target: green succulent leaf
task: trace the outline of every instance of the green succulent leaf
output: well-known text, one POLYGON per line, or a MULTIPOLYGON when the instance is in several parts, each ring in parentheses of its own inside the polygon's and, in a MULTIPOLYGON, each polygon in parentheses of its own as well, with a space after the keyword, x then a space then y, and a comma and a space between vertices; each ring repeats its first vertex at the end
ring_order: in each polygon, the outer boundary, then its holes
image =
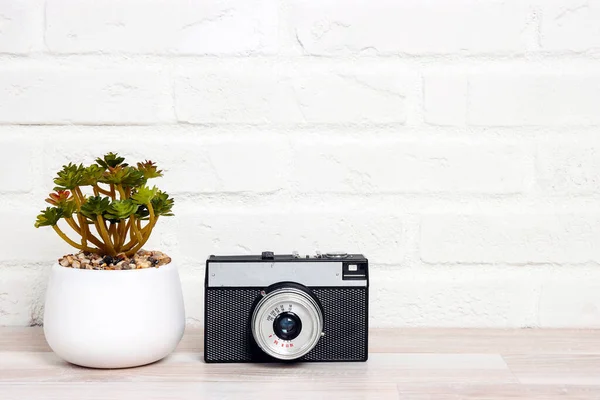
POLYGON ((132 201, 136 204, 140 205, 144 205, 152 201, 153 198, 157 195, 158 191, 157 187, 150 188, 146 186, 141 186, 135 190, 131 197, 132 201))
POLYGON ((77 206, 74 200, 70 200, 66 202, 62 204, 61 204, 59 208, 62 209, 63 215, 66 218, 71 218, 73 214, 77 211, 77 206))
POLYGON ((122 183, 123 186, 137 187, 145 184, 147 180, 144 175, 144 173, 132 167, 127 167, 128 171, 127 175, 123 178, 122 183))
POLYGON ((77 210, 77 206, 74 198, 72 197, 70 192, 66 190, 59 190, 54 193, 50 193, 46 201, 57 208, 62 210, 64 218, 71 218, 72 214, 77 210))
POLYGON ((163 176, 162 171, 163 170, 158 170, 156 164, 151 161, 147 160, 143 163, 137 163, 138 170, 143 173, 143 174, 147 181, 147 179, 149 179, 163 176))
POLYGON ((136 218, 141 220, 145 220, 149 219, 149 213, 148 209, 146 205, 139 205, 135 215, 136 218))
POLYGON ((83 173, 82 185, 94 185, 98 183, 102 177, 106 169, 96 164, 92 164, 86 168, 83 173))
MULTIPOLYGON (((155 216, 173 216, 172 209, 174 201, 166 192, 158 191, 155 197, 151 201, 151 202, 155 216)), ((149 219, 149 211, 146 205, 140 205, 135 215, 138 219, 145 220, 149 219)))
POLYGON ((95 160, 97 164, 105 168, 105 169, 110 168, 114 168, 120 165, 126 166, 128 164, 123 164, 124 158, 125 157, 120 157, 117 153, 113 153, 111 152, 101 157, 103 158, 98 158, 95 160))
POLYGON ((96 196, 92 196, 87 198, 85 202, 81 206, 80 210, 83 215, 88 218, 95 220, 97 216, 102 215, 109 210, 111 203, 109 197, 96 196))
POLYGON ((169 196, 166 192, 158 191, 157 195, 151 200, 151 202, 155 215, 160 216, 173 216, 172 209, 174 203, 174 199, 169 197, 169 196))
POLYGON ((99 182, 110 184, 119 184, 125 186, 129 186, 134 187, 143 185, 146 181, 142 172, 133 167, 127 166, 119 166, 114 168, 109 168, 109 170, 104 172, 103 176, 99 180, 99 182))
POLYGON ((82 164, 78 165, 70 163, 68 165, 64 165, 62 170, 57 173, 58 176, 54 179, 54 183, 57 185, 56 190, 64 190, 66 189, 71 190, 76 187, 81 185, 84 179, 84 175, 85 169, 82 164))
POLYGON ((116 200, 111 203, 109 208, 104 215, 106 219, 107 218, 111 220, 122 220, 127 218, 136 213, 139 206, 135 204, 129 199, 126 200, 116 200))
POLYGON ((57 224, 59 220, 63 217, 64 213, 63 208, 53 207, 48 207, 44 210, 42 210, 40 214, 36 217, 35 227, 38 228, 42 226, 53 226, 57 224))

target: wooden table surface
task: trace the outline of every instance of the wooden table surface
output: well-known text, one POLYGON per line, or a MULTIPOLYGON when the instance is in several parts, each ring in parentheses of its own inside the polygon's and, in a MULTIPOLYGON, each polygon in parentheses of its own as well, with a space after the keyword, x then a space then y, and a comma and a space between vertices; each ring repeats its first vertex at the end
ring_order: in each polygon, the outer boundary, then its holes
POLYGON ((600 330, 567 330, 411 329, 377 329, 370 332, 370 360, 364 363, 246 364, 205 364, 202 360, 202 331, 188 329, 176 352, 162 361, 143 367, 120 370, 97 370, 78 367, 62 361, 51 352, 40 328, 0 328, 0 400, 61 399, 207 399, 211 398, 250 399, 540 399, 600 399, 600 330))

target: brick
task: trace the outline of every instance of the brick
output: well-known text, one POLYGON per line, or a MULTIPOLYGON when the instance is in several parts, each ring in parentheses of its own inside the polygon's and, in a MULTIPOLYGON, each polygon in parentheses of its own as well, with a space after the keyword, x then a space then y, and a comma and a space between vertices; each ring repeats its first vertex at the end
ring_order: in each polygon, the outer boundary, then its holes
POLYGON ((597 105, 600 100, 600 75, 595 74, 573 72, 569 74, 548 74, 533 72, 528 74, 496 76, 475 75, 469 80, 468 119, 470 124, 478 125, 592 125, 600 123, 600 116, 597 105))
POLYGON ((582 138, 576 144, 569 140, 568 142, 546 143, 540 145, 537 151, 537 178, 540 188, 546 192, 558 194, 573 194, 584 195, 600 193, 600 188, 598 184, 600 180, 600 145, 596 139, 587 140, 582 138))
POLYGON ((34 177, 33 172, 34 154, 35 142, 28 142, 24 139, 0 137, 0 149, 2 149, 2 157, 0 157, 0 188, 0 192, 6 193, 17 192, 28 192, 32 189, 34 177))
POLYGON ((177 112, 180 121, 192 123, 381 123, 401 123, 405 121, 404 102, 407 91, 405 74, 347 71, 337 71, 330 69, 292 71, 277 65, 267 65, 236 63, 210 69, 185 69, 180 72, 175 85, 177 112))
POLYGON ((464 192, 475 193, 514 193, 524 191, 532 177, 532 169, 526 155, 518 146, 507 144, 466 144, 438 141, 431 143, 412 142, 393 140, 379 140, 375 138, 368 141, 361 139, 351 141, 345 140, 308 140, 294 147, 292 180, 299 191, 306 192, 379 193, 433 193, 437 192, 456 193, 464 192))
POLYGON ((537 325, 537 302, 539 295, 539 279, 534 272, 522 267, 505 268, 501 269, 487 266, 478 267, 475 274, 472 266, 458 266, 451 268, 434 268, 420 266, 416 268, 398 268, 378 267, 376 259, 370 266, 371 287, 377 289, 370 292, 370 325, 374 327, 472 327, 483 328, 529 327, 537 325))
POLYGON ((345 3, 342 8, 337 0, 311 2, 292 0, 287 16, 291 39, 299 44, 305 53, 320 55, 335 55, 361 53, 383 55, 404 54, 497 53, 512 53, 526 51, 531 36, 536 33, 527 26, 533 13, 519 1, 495 2, 462 1, 449 3, 441 0, 422 2, 401 2, 390 0, 369 1, 363 0, 345 3))
POLYGON ((461 115, 449 116, 443 106, 450 104, 450 109, 462 114, 463 107, 467 108, 466 124, 477 126, 545 126, 596 125, 600 123, 600 115, 596 105, 600 100, 600 74, 583 71, 571 71, 563 73, 545 72, 481 72, 468 75, 448 73, 446 79, 453 82, 445 82, 437 76, 430 82, 425 76, 425 93, 433 93, 433 96, 426 100, 425 119, 438 124, 461 125, 461 115), (450 86, 458 89, 445 95, 441 93, 450 86), (462 89, 466 83, 468 87, 467 93, 462 89))
POLYGON ((123 2, 116 0, 104 0, 88 4, 75 0, 49 0, 47 7, 47 42, 51 51, 62 53, 118 52, 144 54, 226 54, 274 53, 277 49, 278 29, 277 2, 272 0, 253 0, 249 1, 235 0, 198 2, 183 0, 130 0, 123 2))
POLYGON ((402 261, 406 251, 402 243, 405 239, 403 220, 399 216, 374 213, 331 211, 310 211, 274 205, 269 210, 246 207, 242 208, 195 210, 186 209, 179 212, 178 240, 184 260, 197 260, 199 254, 217 254, 258 254, 266 250, 289 254, 295 249, 302 254, 314 254, 317 249, 323 252, 332 251, 361 252, 381 263, 397 263, 402 261))
POLYGON ((16 268, 11 267, 7 268, 0 268, 0 326, 28 326, 34 324, 38 324, 42 321, 43 307, 43 299, 44 289, 47 283, 48 272, 50 269, 50 265, 42 271, 38 269, 22 267, 16 268))
POLYGON ((551 213, 533 213, 479 214, 430 214, 423 216, 421 223, 420 253, 423 261, 431 263, 579 263, 600 261, 600 249, 597 245, 597 239, 600 234, 600 216, 591 214, 563 213, 559 214, 551 213))
POLYGON ((240 133, 233 135, 203 138, 188 135, 174 136, 171 128, 140 127, 138 128, 124 127, 108 130, 103 127, 101 135, 96 128, 77 131, 77 136, 83 141, 95 141, 92 148, 82 148, 79 141, 73 142, 70 128, 63 128, 60 136, 54 134, 45 147, 44 162, 44 170, 48 172, 44 180, 51 187, 51 179, 61 166, 69 162, 90 163, 99 156, 108 152, 118 150, 131 163, 150 159, 157 163, 164 172, 164 176, 156 181, 157 185, 170 193, 234 193, 239 192, 262 193, 277 191, 286 185, 289 174, 289 147, 283 139, 257 135, 245 136, 240 133))
POLYGON ((543 18, 540 27, 540 42, 543 50, 552 51, 578 52, 585 51, 596 50, 600 48, 600 24, 597 23, 600 19, 600 1, 596 0, 588 1, 576 1, 572 2, 550 1, 544 2, 542 8, 543 18))
MULTIPOLYGON (((14 210, 7 210, 0 213, 0 221, 2 221, 3 231, 2 240, 3 246, 0 255, 0 262, 45 262, 50 267, 58 258, 65 254, 73 252, 72 248, 61 239, 54 231, 51 227, 41 227, 36 229, 34 225, 36 218, 40 210, 45 209, 49 204, 45 203, 43 197, 38 200, 38 208, 32 208, 24 205, 22 209, 14 210)), ((67 233, 68 226, 64 229, 67 233)))
POLYGON ((544 271, 544 276, 541 286, 541 292, 539 302, 539 319, 541 327, 564 328, 600 328, 600 280, 598 276, 597 267, 559 269, 544 271))
POLYGON ((447 73, 434 72, 426 75, 424 87, 424 108, 425 122, 434 125, 439 125, 443 126, 452 125, 462 125, 466 124, 467 112, 467 96, 468 82, 465 76, 452 75, 450 78, 447 73))
POLYGON ((49 65, 29 66, 23 67, 0 67, 0 96, 3 100, 0 104, 0 123, 29 124, 63 124, 70 123, 93 124, 143 124, 170 121, 173 117, 173 106, 169 78, 160 71, 144 67, 140 68, 103 69, 64 67, 49 65))
POLYGON ((40 0, 0 0, 0 53, 17 54, 24 54, 43 50, 44 25, 43 2, 40 0))

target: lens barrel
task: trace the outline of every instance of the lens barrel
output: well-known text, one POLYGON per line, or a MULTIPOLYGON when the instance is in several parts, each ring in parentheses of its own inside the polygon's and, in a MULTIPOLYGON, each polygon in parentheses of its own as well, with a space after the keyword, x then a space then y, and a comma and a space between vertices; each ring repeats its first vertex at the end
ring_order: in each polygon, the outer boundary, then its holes
POLYGON ((283 312, 276 317, 273 326, 274 333, 283 340, 292 340, 296 338, 300 333, 302 328, 302 324, 300 320, 297 315, 291 312, 283 312))
POLYGON ((310 289, 295 284, 288 286, 280 286, 276 289, 269 292, 259 301, 254 309, 251 322, 252 334, 257 344, 266 354, 281 360, 293 360, 301 357, 314 348, 321 337, 323 329, 323 315, 321 307, 317 300, 310 293, 310 289))

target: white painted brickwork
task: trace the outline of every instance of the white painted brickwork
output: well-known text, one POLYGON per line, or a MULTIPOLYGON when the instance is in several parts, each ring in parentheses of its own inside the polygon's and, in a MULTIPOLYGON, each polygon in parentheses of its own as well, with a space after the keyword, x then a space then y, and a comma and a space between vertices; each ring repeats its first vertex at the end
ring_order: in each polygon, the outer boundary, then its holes
POLYGON ((0 0, 0 225, 0 325, 40 324, 49 265, 70 249, 49 229, 33 229, 34 219, 52 185, 53 174, 66 162, 89 162, 103 152, 116 151, 135 160, 151 158, 167 173, 159 184, 176 198, 176 216, 159 222, 149 246, 169 253, 181 269, 189 325, 202 325, 204 261, 209 254, 340 250, 365 252, 372 265, 371 325, 375 326, 554 327, 600 327, 600 0, 579 1, 555 0, 407 0, 311 1, 289 0, 98 0, 0 0))

